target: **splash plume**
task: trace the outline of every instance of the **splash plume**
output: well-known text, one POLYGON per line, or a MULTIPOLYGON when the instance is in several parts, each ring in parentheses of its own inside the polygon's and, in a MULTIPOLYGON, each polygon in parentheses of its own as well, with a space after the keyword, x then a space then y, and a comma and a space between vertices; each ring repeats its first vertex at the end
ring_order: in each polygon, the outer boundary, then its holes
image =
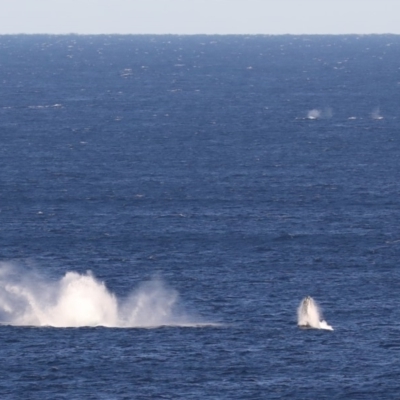
POLYGON ((327 324, 327 322, 321 319, 320 311, 317 304, 312 297, 308 296, 302 300, 299 306, 298 311, 298 327, 309 328, 330 330, 334 330, 331 326, 327 324))
POLYGON ((169 288, 160 279, 154 279, 141 285, 125 299, 119 299, 111 292, 107 288, 104 283, 98 280, 89 272, 85 274, 80 274, 76 272, 68 272, 58 281, 49 281, 40 276, 27 276, 7 265, 0 264, 0 324, 27 326, 77 327, 86 326, 98 326, 126 328, 131 327, 184 326, 209 325, 195 320, 184 313, 179 304, 179 297, 177 292, 169 288))

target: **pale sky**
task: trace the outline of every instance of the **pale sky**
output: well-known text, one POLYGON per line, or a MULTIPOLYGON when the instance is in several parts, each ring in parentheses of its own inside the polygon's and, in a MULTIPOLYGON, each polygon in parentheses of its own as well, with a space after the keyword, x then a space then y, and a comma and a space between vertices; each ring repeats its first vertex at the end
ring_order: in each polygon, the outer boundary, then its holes
POLYGON ((0 0, 0 34, 30 33, 46 33, 65 34, 69 33, 88 34, 116 33, 123 34, 299 34, 346 34, 391 33, 400 34, 400 0, 0 0))

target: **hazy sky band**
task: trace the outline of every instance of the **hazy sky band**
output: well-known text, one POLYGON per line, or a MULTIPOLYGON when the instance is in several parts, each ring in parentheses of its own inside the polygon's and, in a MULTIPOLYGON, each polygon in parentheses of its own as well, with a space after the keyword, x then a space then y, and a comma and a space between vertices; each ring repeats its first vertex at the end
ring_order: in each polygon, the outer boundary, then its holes
POLYGON ((0 34, 28 33, 52 33, 65 34, 69 33, 90 34, 112 33, 129 34, 348 34, 389 33, 400 34, 400 0, 0 0, 0 34))

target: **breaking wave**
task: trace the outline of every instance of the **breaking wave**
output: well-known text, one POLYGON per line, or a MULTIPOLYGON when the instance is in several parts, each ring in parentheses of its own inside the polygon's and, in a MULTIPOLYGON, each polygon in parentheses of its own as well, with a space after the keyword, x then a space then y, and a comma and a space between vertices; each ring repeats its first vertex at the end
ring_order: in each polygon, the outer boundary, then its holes
POLYGON ((68 272, 58 281, 49 281, 38 275, 17 272, 10 265, 0 264, 0 325, 70 327, 97 326, 125 328, 136 327, 189 326, 216 325, 211 323, 205 323, 187 315, 180 306, 178 293, 169 287, 159 279, 153 279, 142 284, 125 299, 118 299, 116 295, 109 291, 104 283, 95 278, 92 273, 81 274, 76 272, 68 272))

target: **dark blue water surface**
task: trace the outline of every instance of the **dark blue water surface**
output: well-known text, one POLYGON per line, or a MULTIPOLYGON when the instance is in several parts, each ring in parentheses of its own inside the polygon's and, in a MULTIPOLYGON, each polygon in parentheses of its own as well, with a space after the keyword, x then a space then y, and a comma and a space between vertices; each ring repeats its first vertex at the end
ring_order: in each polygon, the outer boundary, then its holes
POLYGON ((400 397, 400 273, 398 262, 400 255, 400 97, 400 36, 0 36, 0 287, 0 399, 395 399, 400 397), (13 291, 27 288, 24 279, 33 273, 51 286, 71 270, 84 275, 88 269, 120 300, 155 275, 179 295, 180 307, 207 324, 199 326, 163 326, 151 329, 90 327, 68 328, 21 326, 10 322, 10 282, 4 270, 14 269, 13 291), (297 329, 296 310, 303 296, 312 295, 324 310, 324 317, 335 331, 297 329))

